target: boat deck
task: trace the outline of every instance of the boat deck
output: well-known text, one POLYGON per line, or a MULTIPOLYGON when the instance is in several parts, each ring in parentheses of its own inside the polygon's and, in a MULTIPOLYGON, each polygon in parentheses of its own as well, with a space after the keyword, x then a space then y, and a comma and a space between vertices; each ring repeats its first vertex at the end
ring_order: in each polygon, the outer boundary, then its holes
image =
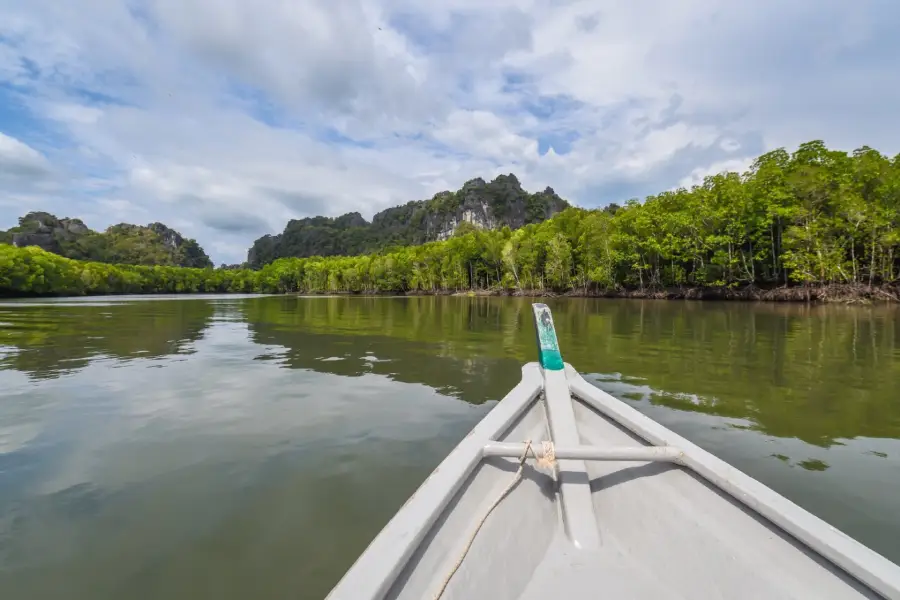
MULTIPOLYGON (((686 468, 669 463, 586 461, 600 547, 590 550, 576 548, 567 534, 553 475, 527 462, 523 480, 499 505, 480 531, 458 572, 454 576, 440 600, 490 600, 697 599, 838 600, 880 597, 686 468)), ((492 502, 513 477, 518 460, 495 457, 486 460, 428 538, 387 597, 400 600, 427 598, 459 555, 459 547, 492 502)), ((582 443, 598 446, 631 446, 647 444, 576 399, 572 401, 582 443)), ((546 439, 547 434, 543 402, 538 402, 502 440, 546 439)))
MULTIPOLYGON (((545 554, 520 595, 519 600, 619 598, 644 599, 672 598, 821 599, 878 598, 866 589, 738 503, 683 467, 664 463, 587 462, 592 496, 602 547, 591 551, 576 549, 559 528, 545 554)), ((584 441, 593 445, 634 445, 641 442, 581 404, 574 405, 584 441)))
POLYGON ((638 426, 643 415, 589 385, 569 367, 560 393, 552 380, 541 390, 536 364, 523 368, 523 380, 449 455, 384 529, 337 586, 328 600, 433 600, 450 578, 439 600, 646 600, 671 599, 788 600, 900 599, 900 569, 721 461, 709 468, 717 459, 657 424, 638 426), (553 439, 557 447, 631 448, 655 445, 680 447, 682 463, 614 460, 559 460, 555 468, 542 467, 533 458, 525 462, 521 479, 490 514, 490 509, 515 476, 520 460, 488 453, 484 445, 497 442, 516 443, 553 439), (763 515, 783 515, 805 543, 763 515), (692 469, 718 468, 716 486, 692 469), (466 553, 466 545, 486 514, 486 519, 466 553), (824 546, 830 560, 812 548, 811 542, 824 546))

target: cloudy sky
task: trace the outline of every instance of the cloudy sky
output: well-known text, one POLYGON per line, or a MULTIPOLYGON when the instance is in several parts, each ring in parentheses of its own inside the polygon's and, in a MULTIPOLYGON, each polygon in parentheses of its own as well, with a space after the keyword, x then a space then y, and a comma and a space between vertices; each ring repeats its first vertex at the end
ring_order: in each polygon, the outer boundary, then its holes
POLYGON ((549 185, 575 203, 589 208, 700 181, 705 174, 743 168, 762 151, 815 139, 848 151, 865 143, 891 155, 900 151, 900 39, 896 35, 900 6, 895 0, 656 0, 0 0, 0 229, 10 227, 28 210, 81 217, 95 230, 119 222, 163 222, 198 240, 216 262, 240 262, 256 236, 281 231, 288 218, 359 211, 366 217, 386 207, 458 187, 469 178, 514 172, 531 191, 549 185))

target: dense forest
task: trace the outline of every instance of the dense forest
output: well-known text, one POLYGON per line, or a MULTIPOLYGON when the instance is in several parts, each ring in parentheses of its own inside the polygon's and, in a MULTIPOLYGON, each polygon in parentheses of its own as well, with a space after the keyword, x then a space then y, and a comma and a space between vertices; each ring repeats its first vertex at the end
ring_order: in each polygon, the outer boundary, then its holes
POLYGON ((160 223, 153 223, 147 226, 140 226, 122 223, 108 228, 105 232, 97 232, 90 229, 79 219, 60 218, 45 212, 32 212, 19 219, 19 225, 7 231, 0 231, 0 242, 20 246, 37 246, 45 250, 68 258, 114 264, 158 265, 203 268, 212 266, 212 262, 195 240, 183 238, 179 233, 160 223))
POLYGON ((281 235, 268 235, 256 240, 249 252, 247 262, 250 267, 258 268, 279 258, 321 256, 356 255, 381 251, 390 247, 416 245, 447 239, 464 223, 486 229, 498 229, 504 226, 516 229, 528 224, 542 222, 568 207, 568 203, 548 187, 541 193, 527 193, 514 174, 499 176, 489 183, 480 178, 468 181, 456 192, 442 191, 429 200, 409 202, 377 213, 370 224, 358 213, 349 213, 336 218, 316 217, 290 221, 281 235))
POLYGON ((690 190, 681 189, 597 210, 567 209, 548 220, 515 229, 486 230, 460 225, 450 239, 363 255, 278 259, 259 270, 121 266, 72 261, 32 248, 0 247, 0 290, 13 294, 73 294, 183 292, 276 292, 439 293, 473 290, 605 294, 667 290, 785 290, 813 297, 812 291, 842 286, 866 295, 896 299, 891 291, 900 271, 900 156, 890 159, 866 146, 850 154, 827 149, 820 140, 801 145, 792 155, 781 148, 759 157, 746 174, 725 173, 707 177, 703 184, 690 190))

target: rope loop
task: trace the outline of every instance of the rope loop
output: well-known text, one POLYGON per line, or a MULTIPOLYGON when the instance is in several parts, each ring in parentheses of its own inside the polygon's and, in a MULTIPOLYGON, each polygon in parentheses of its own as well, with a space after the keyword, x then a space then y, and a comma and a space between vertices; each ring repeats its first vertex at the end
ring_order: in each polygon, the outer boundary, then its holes
POLYGON ((553 469, 556 464, 554 445, 552 441, 542 441, 541 458, 538 457, 532 446, 532 440, 525 440, 525 448, 519 460, 519 466, 512 480, 492 504, 485 514, 480 520, 469 538, 460 556, 443 581, 433 599, 440 600, 451 580, 462 564, 477 535, 489 516, 500 503, 511 491, 522 478, 525 463, 530 453, 536 460, 538 466, 553 469))

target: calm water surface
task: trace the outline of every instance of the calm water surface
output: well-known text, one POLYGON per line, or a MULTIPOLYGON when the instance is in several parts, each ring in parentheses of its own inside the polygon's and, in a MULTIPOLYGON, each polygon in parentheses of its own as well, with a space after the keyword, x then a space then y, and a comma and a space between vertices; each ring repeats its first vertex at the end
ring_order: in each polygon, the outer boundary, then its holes
MULTIPOLYGON (((489 298, 309 298, 233 297, 5 302, 0 305, 0 597, 38 599, 321 599, 401 504, 454 445, 518 381, 521 364, 535 358, 529 300, 489 298)), ((900 322, 894 309, 576 299, 551 302, 564 357, 589 380, 772 487, 892 559, 900 562, 900 322)))

